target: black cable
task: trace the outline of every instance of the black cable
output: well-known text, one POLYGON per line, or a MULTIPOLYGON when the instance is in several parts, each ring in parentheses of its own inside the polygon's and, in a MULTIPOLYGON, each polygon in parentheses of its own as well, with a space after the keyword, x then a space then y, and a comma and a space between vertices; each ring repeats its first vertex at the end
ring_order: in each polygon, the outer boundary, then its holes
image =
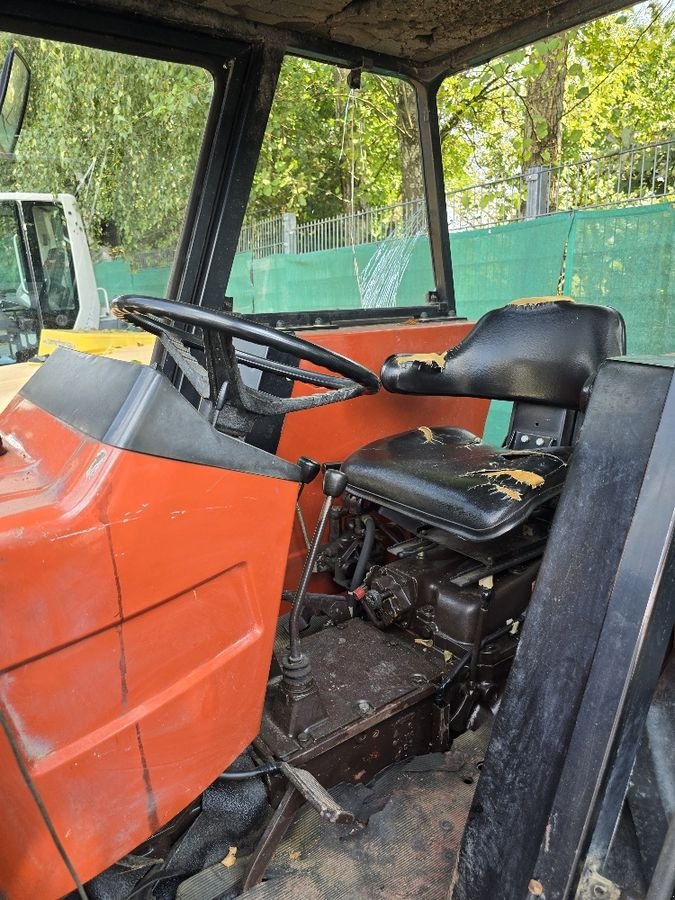
POLYGON ((168 872, 145 881, 145 875, 142 881, 144 883, 139 883, 132 891, 131 893, 126 896, 126 900, 132 900, 132 898, 139 896, 147 890, 153 890, 160 882, 168 880, 172 878, 181 877, 182 873, 178 872, 168 872))
POLYGON ((279 763, 268 763, 255 769, 244 771, 225 772, 218 776, 217 780, 243 780, 249 778, 267 774, 271 774, 279 770, 279 763))
POLYGON ((373 548, 375 541, 375 522, 371 516, 365 515, 362 520, 365 529, 362 546, 350 584, 350 590, 357 588, 363 581, 373 548))
POLYGON ((0 723, 7 739, 25 783, 33 797, 54 844, 76 886, 77 892, 82 900, 88 900, 88 896, 66 851, 55 829, 48 812, 25 764, 11 729, 2 709, 0 709, 0 723))

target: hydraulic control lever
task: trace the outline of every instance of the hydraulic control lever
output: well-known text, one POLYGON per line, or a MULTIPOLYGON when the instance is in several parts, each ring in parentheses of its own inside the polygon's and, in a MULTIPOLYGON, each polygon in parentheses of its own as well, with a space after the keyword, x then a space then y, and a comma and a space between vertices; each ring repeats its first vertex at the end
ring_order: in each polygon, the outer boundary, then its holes
POLYGON ((298 662, 302 656, 299 633, 302 609, 307 591, 309 580, 313 571, 320 544, 321 537, 334 499, 340 496, 345 490, 347 483, 347 477, 343 472, 333 469, 327 469, 324 474, 323 483, 323 491, 325 496, 305 562, 289 621, 289 635, 290 639, 289 660, 292 664, 298 662))

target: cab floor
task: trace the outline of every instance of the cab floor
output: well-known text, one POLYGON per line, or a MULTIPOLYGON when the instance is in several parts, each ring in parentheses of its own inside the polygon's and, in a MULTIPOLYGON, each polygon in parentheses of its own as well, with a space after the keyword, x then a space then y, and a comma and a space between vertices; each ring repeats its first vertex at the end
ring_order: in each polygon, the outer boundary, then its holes
POLYGON ((341 785, 331 792, 345 808, 355 813, 359 826, 334 826, 321 819, 311 807, 303 807, 269 866, 265 882, 245 894, 252 900, 366 900, 370 898, 424 898, 428 900, 446 900, 456 856, 488 741, 489 729, 483 726, 477 733, 469 733, 456 740, 451 752, 420 757, 393 766, 368 785, 341 785))

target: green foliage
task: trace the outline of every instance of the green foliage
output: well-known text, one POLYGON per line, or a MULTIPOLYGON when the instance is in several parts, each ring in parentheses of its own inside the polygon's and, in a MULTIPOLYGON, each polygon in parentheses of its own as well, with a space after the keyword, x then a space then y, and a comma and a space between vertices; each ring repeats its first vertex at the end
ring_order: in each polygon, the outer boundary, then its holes
POLYGON ((128 251, 175 246, 190 189, 212 89, 210 74, 192 67, 110 53, 78 46, 4 35, 0 40, 0 51, 4 54, 10 46, 19 46, 32 71, 31 91, 25 124, 17 148, 17 158, 0 169, 3 190, 77 193, 92 243, 104 242, 128 251))
POLYGON ((643 3, 626 12, 606 17, 537 44, 506 54, 498 60, 463 74, 446 79, 441 88, 439 99, 444 142, 444 168, 449 191, 482 181, 516 175, 534 154, 533 138, 544 144, 550 136, 547 121, 530 109, 529 98, 532 86, 545 71, 547 59, 566 45, 568 53, 563 100, 561 146, 555 159, 549 150, 542 153, 542 160, 550 164, 613 151, 629 145, 662 140, 675 136, 675 82, 671 76, 675 54, 675 18, 672 0, 662 3, 643 3), (534 137, 528 137, 522 123, 532 114, 534 137))
POLYGON ((569 68, 565 101, 563 155, 565 159, 576 159, 583 151, 608 152, 633 144, 642 144, 675 136, 675 83, 671 77, 675 58, 675 18, 671 4, 649 4, 635 7, 632 11, 593 22, 580 29, 571 45, 572 62, 569 68))
POLYGON ((397 81, 364 73, 360 90, 349 90, 346 70, 289 56, 284 62, 255 178, 247 214, 248 220, 257 220, 287 210, 294 211, 301 221, 343 214, 350 211, 395 202, 400 199, 402 187, 402 168, 398 141, 399 131, 405 127, 397 115, 397 81))
MULTIPOLYGON (((31 98, 16 161, 0 163, 2 190, 77 192, 92 242, 128 251, 174 247, 186 204, 212 90, 210 74, 194 68, 40 40, 0 36, 0 52, 19 45, 34 73, 31 98)), ((515 175, 533 159, 551 164, 675 135, 675 82, 671 77, 675 52, 675 20, 670 2, 645 4, 507 54, 470 72, 444 80, 438 96, 447 190, 515 175), (564 91, 555 116, 543 107, 552 58, 564 59, 564 72, 555 89, 564 91)), ((246 216, 250 221, 292 210, 303 221, 399 202, 422 193, 412 88, 395 79, 363 73, 361 90, 349 92, 344 69, 290 57, 285 60, 246 216)))

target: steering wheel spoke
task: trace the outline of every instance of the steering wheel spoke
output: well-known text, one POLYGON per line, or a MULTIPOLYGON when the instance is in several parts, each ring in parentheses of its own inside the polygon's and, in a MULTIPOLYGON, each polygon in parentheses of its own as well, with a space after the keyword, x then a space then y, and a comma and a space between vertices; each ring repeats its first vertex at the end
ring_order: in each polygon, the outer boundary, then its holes
POLYGON ((342 401, 379 390, 379 380, 374 373, 352 360, 305 340, 232 314, 162 299, 136 296, 123 296, 113 300, 112 309, 116 315, 158 337, 178 367, 202 398, 209 401, 216 414, 226 405, 246 414, 263 415, 278 415, 342 401), (239 369, 241 365, 321 388, 325 391, 296 397, 282 398, 244 384, 239 369), (277 350, 326 370, 328 374, 290 365, 236 349, 233 342, 236 338, 277 350), (192 350, 204 356, 205 366, 193 355, 192 350), (200 329, 201 336, 193 331, 200 329))

